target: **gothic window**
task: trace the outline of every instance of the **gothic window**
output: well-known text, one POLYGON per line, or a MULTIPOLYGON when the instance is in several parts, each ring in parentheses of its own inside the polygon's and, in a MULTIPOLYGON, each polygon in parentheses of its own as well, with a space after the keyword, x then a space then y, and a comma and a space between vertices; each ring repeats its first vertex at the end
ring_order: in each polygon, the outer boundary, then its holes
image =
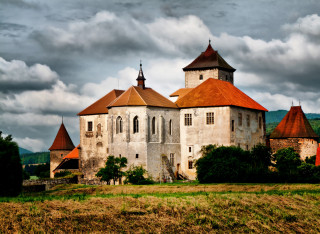
POLYGON ((92 131, 92 125, 93 127, 92 121, 88 121, 87 126, 87 131, 92 131))
POLYGON ((119 134, 117 133, 122 133, 123 131, 123 126, 122 119, 119 115, 116 120, 116 133, 119 134))
POLYGON ((213 112, 209 112, 207 113, 206 114, 206 123, 207 125, 214 124, 214 113, 213 112))
POLYGON ((202 73, 199 77, 199 80, 203 80, 203 76, 202 73))
POLYGON ((152 119, 152 134, 155 134, 156 132, 156 120, 154 116, 152 119))
POLYGON ((188 167, 189 169, 193 169, 193 162, 194 161, 190 160, 188 162, 188 167))
POLYGON ((133 120, 133 133, 138 133, 139 131, 139 123, 138 116, 135 116, 133 120))
POLYGON ((174 153, 170 153, 170 165, 173 166, 174 166, 174 153))
POLYGON ((247 127, 250 127, 250 115, 247 115, 246 120, 247 123, 247 127))
POLYGON ((242 126, 242 113, 238 113, 238 125, 241 126, 242 126))
POLYGON ((192 114, 185 114, 185 126, 191 126, 192 124, 192 114))
POLYGON ((172 135, 172 120, 170 118, 169 125, 169 134, 172 135))

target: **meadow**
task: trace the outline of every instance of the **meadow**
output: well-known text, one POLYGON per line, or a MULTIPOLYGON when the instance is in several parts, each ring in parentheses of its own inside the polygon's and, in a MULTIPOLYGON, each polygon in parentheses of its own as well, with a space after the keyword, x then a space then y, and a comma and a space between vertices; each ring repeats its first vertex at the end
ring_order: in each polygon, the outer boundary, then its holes
POLYGON ((202 185, 195 183, 189 184, 171 184, 135 186, 133 185, 111 186, 62 185, 45 192, 29 194, 24 194, 15 198, 0 198, 0 232, 137 232, 222 232, 320 232, 320 185, 306 184, 212 184, 202 185))

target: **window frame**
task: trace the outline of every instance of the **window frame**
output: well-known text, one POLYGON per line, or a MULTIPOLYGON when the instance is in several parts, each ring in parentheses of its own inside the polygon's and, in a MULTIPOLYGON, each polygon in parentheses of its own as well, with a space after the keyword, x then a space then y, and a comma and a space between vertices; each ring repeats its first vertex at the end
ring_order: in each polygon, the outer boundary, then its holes
POLYGON ((139 123, 138 116, 135 116, 133 119, 133 131, 134 135, 135 133, 139 133, 139 123))
POLYGON ((193 169, 193 160, 188 160, 188 169, 193 169))
POLYGON ((209 125, 213 125, 214 123, 214 112, 207 112, 206 115, 206 124, 209 125))
POLYGON ((88 121, 87 124, 87 130, 88 132, 92 132, 93 130, 93 121, 88 121))
POLYGON ((172 119, 170 119, 169 122, 169 133, 171 136, 173 132, 172 129, 173 131, 172 127, 173 127, 172 123, 172 119))
POLYGON ((152 118, 151 127, 151 132, 154 136, 156 133, 156 121, 155 117, 152 118))
POLYGON ((120 116, 118 116, 116 120, 116 134, 124 132, 123 131, 123 124, 122 117, 120 116))
POLYGON ((185 114, 184 115, 184 122, 185 126, 192 126, 192 114, 191 113, 187 113, 185 114))

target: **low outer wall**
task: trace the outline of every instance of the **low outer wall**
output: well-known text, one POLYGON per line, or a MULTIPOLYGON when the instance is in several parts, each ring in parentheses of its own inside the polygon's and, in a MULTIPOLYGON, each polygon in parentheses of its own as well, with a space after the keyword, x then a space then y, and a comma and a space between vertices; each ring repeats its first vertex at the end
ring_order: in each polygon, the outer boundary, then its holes
MULTIPOLYGON (((78 178, 76 177, 72 177, 74 178, 69 178, 51 179, 47 179, 29 180, 24 180, 23 183, 24 190, 29 190, 25 187, 33 187, 40 186, 44 186, 45 190, 48 190, 53 187, 60 184, 73 184, 78 183, 78 178)), ((31 190, 33 190, 32 188, 31 190)))

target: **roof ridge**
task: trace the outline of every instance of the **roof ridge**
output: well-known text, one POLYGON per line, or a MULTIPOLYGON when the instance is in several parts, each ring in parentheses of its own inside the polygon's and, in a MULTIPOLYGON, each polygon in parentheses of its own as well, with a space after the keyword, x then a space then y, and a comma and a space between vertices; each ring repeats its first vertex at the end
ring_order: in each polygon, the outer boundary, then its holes
POLYGON ((145 105, 147 105, 146 101, 145 101, 136 88, 136 86, 133 86, 136 92, 142 100, 143 101, 145 105))

